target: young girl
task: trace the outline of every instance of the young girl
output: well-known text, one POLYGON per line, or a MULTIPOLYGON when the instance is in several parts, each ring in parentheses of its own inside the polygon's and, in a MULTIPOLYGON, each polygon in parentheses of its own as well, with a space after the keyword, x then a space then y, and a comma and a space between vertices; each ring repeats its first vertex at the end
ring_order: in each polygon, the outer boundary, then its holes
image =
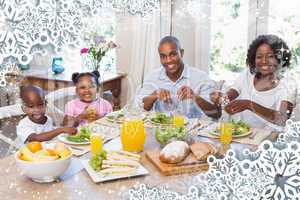
POLYGON ((46 106, 46 102, 43 90, 36 86, 29 85, 21 89, 22 108, 26 116, 25 118, 20 121, 17 127, 17 135, 20 141, 20 142, 24 143, 34 141, 46 141, 50 140, 58 135, 62 133, 67 133, 71 135, 76 134, 77 130, 73 127, 63 127, 55 129, 53 125, 53 121, 50 117, 45 114, 46 106))
POLYGON ((83 124, 94 121, 106 115, 107 113, 112 112, 112 108, 111 104, 107 101, 101 98, 97 98, 97 93, 99 90, 99 82, 98 80, 100 75, 98 71, 92 71, 94 72, 78 73, 74 73, 72 76, 72 80, 76 87, 76 91, 78 98, 67 103, 65 110, 65 115, 63 124, 66 125, 75 127, 79 125, 79 124, 83 124))
MULTIPOLYGON (((290 63, 291 55, 289 48, 283 40, 274 35, 261 35, 255 39, 249 47, 246 61, 249 68, 242 72, 232 87, 228 90, 226 94, 230 102, 225 108, 225 111, 235 118, 248 122, 251 126, 261 128, 268 128, 274 125, 284 126, 287 119, 290 117, 296 102, 295 103, 297 92, 297 82, 291 77, 284 77, 280 70, 288 67, 290 63)), ((220 103, 220 98, 222 94, 218 92, 214 92, 211 96, 211 100, 216 103, 220 103)))

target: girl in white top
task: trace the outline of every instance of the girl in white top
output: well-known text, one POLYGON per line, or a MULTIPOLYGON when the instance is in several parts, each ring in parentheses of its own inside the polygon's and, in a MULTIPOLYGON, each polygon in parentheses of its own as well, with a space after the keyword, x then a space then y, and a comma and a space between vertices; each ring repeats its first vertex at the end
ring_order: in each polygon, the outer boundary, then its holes
MULTIPOLYGON (((296 103, 297 88, 295 80, 290 77, 283 77, 279 72, 284 68, 289 66, 291 55, 289 48, 283 40, 274 35, 261 35, 255 39, 249 47, 246 60, 248 67, 245 71, 241 73, 229 91, 227 91, 225 96, 229 99, 230 103, 225 106, 225 110, 228 114, 233 115, 233 118, 245 121, 253 127, 264 128, 274 125, 284 126, 286 121, 290 116, 296 103)), ((219 92, 213 92, 211 95, 211 100, 217 104, 220 104, 220 97, 224 95, 219 92)))

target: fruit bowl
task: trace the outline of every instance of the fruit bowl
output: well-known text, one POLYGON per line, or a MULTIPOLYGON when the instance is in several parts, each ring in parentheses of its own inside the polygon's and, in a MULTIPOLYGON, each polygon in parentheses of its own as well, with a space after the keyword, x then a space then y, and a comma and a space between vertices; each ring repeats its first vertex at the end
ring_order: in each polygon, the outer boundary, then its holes
POLYGON ((34 153, 29 150, 26 145, 19 150, 15 154, 15 158, 17 166, 21 169, 22 174, 23 174, 31 179, 36 182, 42 183, 53 182, 61 175, 66 171, 70 164, 70 159, 72 155, 71 151, 68 147, 60 145, 62 147, 59 152, 55 156, 54 153, 51 155, 44 153, 48 150, 47 147, 49 146, 52 148, 56 144, 47 144, 42 146, 44 149, 34 153))

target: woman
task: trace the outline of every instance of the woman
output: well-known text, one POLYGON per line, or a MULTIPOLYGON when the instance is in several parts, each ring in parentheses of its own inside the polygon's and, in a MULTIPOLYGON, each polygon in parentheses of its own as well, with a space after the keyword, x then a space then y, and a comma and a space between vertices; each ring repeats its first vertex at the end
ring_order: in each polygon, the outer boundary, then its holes
MULTIPOLYGON (((286 121, 290 116, 295 106, 296 92, 297 90, 296 81, 290 77, 283 77, 281 72, 283 68, 289 67, 291 56, 290 50, 283 40, 274 35, 261 35, 256 38, 249 47, 246 62, 249 68, 242 72, 232 87, 226 93, 229 102, 224 108, 226 112, 233 116, 233 118, 242 120, 254 127, 264 128, 270 122, 275 125, 284 126, 286 121)), ((211 99, 214 103, 219 104, 223 95, 219 92, 213 92, 211 95, 211 99)))

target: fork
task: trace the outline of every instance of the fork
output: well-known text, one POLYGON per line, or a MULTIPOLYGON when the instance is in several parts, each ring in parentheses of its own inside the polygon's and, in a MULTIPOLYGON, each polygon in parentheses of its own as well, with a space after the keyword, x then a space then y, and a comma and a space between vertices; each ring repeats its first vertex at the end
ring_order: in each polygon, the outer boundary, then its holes
POLYGON ((213 122, 209 122, 209 123, 197 129, 197 131, 199 131, 203 130, 207 128, 213 124, 215 123, 213 122))
POLYGON ((186 132, 189 133, 196 128, 202 124, 200 120, 199 119, 190 127, 192 128, 188 128, 190 129, 186 132))
POLYGON ((249 137, 249 139, 254 139, 257 133, 257 131, 253 131, 253 132, 249 137))

